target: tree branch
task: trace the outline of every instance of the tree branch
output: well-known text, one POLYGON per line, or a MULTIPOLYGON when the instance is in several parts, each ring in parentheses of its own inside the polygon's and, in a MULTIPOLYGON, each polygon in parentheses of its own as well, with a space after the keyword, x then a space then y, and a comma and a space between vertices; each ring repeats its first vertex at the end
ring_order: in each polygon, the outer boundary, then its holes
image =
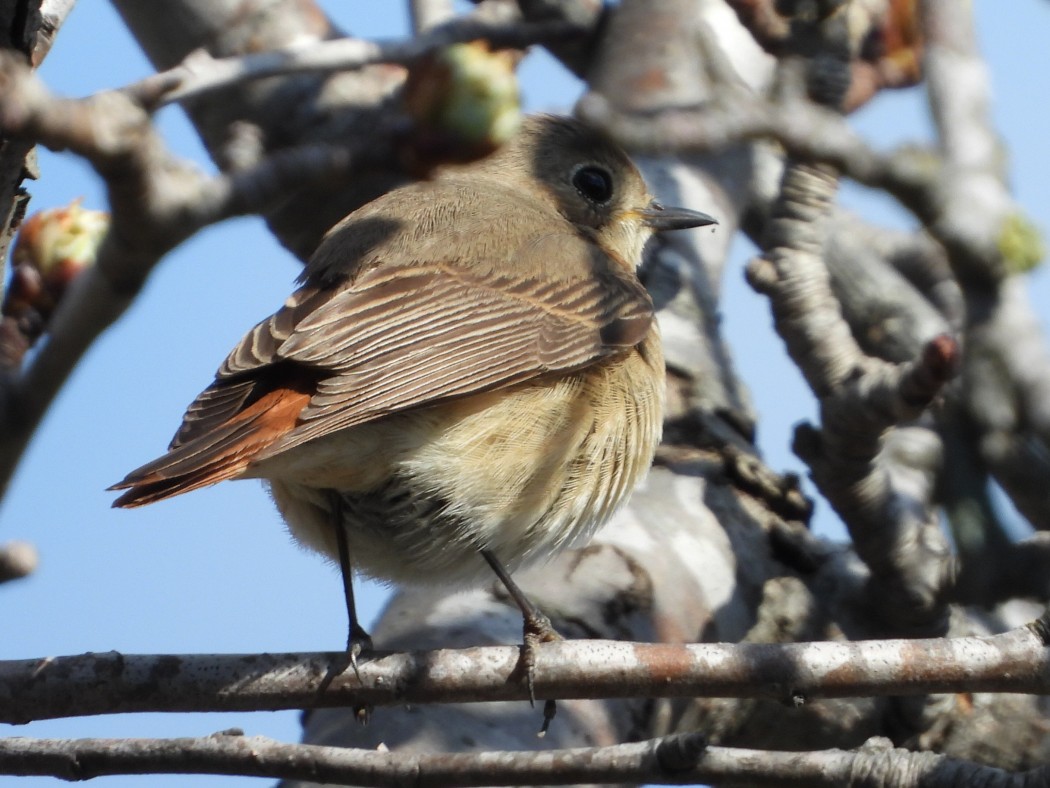
POLYGON ((872 188, 884 189, 909 209, 922 215, 928 215, 938 172, 938 160, 933 152, 910 146, 888 154, 875 150, 837 113, 794 97, 783 97, 767 100, 735 84, 721 86, 712 98, 696 108, 663 109, 645 114, 620 113, 607 98, 597 93, 586 94, 577 104, 576 111, 581 118, 606 130, 626 147, 642 151, 713 153, 743 142, 771 139, 783 146, 787 153, 796 159, 830 165, 843 175, 872 188))
POLYGON ((170 250, 202 228, 235 215, 257 211, 280 197, 291 185, 344 177, 367 149, 357 151, 318 144, 286 149, 244 170, 210 178, 169 153, 154 130, 149 113, 124 93, 107 93, 76 101, 53 96, 25 66, 10 56, 0 60, 0 78, 5 83, 0 99, 0 129, 11 137, 39 142, 57 150, 70 149, 88 160, 106 181, 112 213, 111 226, 97 253, 95 264, 75 279, 49 322, 47 340, 21 376, 3 380, 0 394, 0 491, 5 487, 29 439, 71 371, 97 336, 122 315, 158 261, 170 250))
MULTIPOLYGON (((536 696, 543 698, 721 697, 769 698, 795 704, 814 698, 965 692, 1047 693, 1050 689, 1050 652, 1045 643, 1046 621, 1040 621, 991 637, 781 644, 651 644, 596 640, 568 641, 540 646, 536 666, 536 696)), ((527 687, 517 679, 517 647, 480 647, 467 649, 401 653, 379 652, 360 664, 360 682, 354 672, 339 674, 321 696, 317 693, 329 671, 345 666, 345 655, 337 653, 242 655, 124 655, 116 652, 0 662, 0 697, 6 698, 0 721, 17 724, 39 719, 122 712, 266 710, 417 703, 461 703, 528 699, 527 687)))
POLYGON ((696 734, 608 747, 534 752, 496 751, 468 754, 419 754, 362 750, 353 748, 285 744, 262 737, 247 738, 235 731, 194 739, 42 740, 14 739, 0 741, 0 773, 24 775, 51 775, 70 780, 82 780, 103 775, 161 773, 202 773, 314 780, 328 784, 359 785, 479 786, 498 784, 574 784, 588 782, 686 782, 704 751, 703 739, 696 734))
MULTIPOLYGON (((3 48, 21 52, 26 56, 25 61, 34 68, 40 65, 50 50, 55 37, 72 8, 75 0, 23 0, 23 3, 7 3, 0 12, 0 44, 3 48)), ((10 243, 19 227, 30 197, 22 186, 24 179, 36 177, 35 156, 30 142, 0 138, 0 300, 3 300, 7 278, 6 264, 9 254, 10 243)))
POLYGON ((919 6, 927 40, 924 65, 928 78, 931 111, 945 160, 944 175, 938 194, 939 213, 930 228, 947 249, 950 263, 968 299, 962 398, 975 427, 982 459, 1021 512, 1038 528, 1050 528, 1050 498, 1045 481, 1050 471, 1050 351, 1043 331, 1034 315, 1018 276, 1042 256, 1041 240, 1009 192, 1002 164, 1002 145, 993 125, 989 71, 978 50, 972 9, 956 0, 924 0, 919 6))
POLYGON ((922 473, 915 474, 880 458, 885 430, 918 417, 954 373, 958 349, 947 336, 929 343, 918 361, 899 366, 866 356, 856 343, 833 294, 822 256, 836 178, 826 167, 790 163, 763 244, 766 252, 748 266, 749 283, 770 298, 776 329, 821 404, 822 428, 803 427, 796 433, 795 451, 811 466, 815 482, 848 526, 858 553, 872 571, 871 611, 884 611, 893 621, 891 631, 943 632, 946 611, 944 591, 949 584, 952 568, 950 552, 939 531, 932 505, 932 489, 922 473), (887 605, 884 593, 890 593, 898 603, 887 605))
MULTIPOLYGON (((605 32, 605 24, 610 15, 608 4, 595 0, 512 0, 524 19, 534 22, 544 20, 548 21, 561 20, 572 23, 587 33, 571 39, 553 40, 545 44, 545 48, 576 76, 585 80, 593 63, 595 50, 601 45, 605 32)), ((483 0, 471 0, 476 3, 483 0)))
POLYGON ((1013 775, 998 769, 937 754, 894 749, 887 739, 873 739, 855 751, 781 752, 706 746, 700 734, 684 734, 621 745, 544 751, 494 751, 466 754, 421 754, 276 742, 264 737, 246 737, 236 730, 199 738, 153 739, 91 739, 69 740, 18 738, 0 740, 0 774, 48 776, 77 781, 116 774, 221 774, 305 780, 339 785, 400 786, 568 785, 585 783, 716 784, 773 784, 781 786, 880 788, 1005 788, 1019 785, 1046 786, 1050 780, 1050 767, 1013 775))
POLYGON ((446 21, 454 15, 453 3, 449 0, 410 0, 409 6, 412 28, 413 32, 417 35, 446 21))
POLYGON ((326 73, 359 69, 376 63, 410 65, 430 53, 453 44, 485 39, 495 48, 524 48, 534 44, 567 39, 582 35, 586 30, 570 22, 559 20, 503 24, 467 17, 446 22, 415 37, 396 41, 380 42, 351 38, 341 38, 320 42, 312 41, 257 53, 225 58, 214 58, 203 49, 195 50, 179 65, 151 76, 126 88, 136 96, 152 96, 157 105, 187 101, 248 82, 274 76, 310 73, 326 73))

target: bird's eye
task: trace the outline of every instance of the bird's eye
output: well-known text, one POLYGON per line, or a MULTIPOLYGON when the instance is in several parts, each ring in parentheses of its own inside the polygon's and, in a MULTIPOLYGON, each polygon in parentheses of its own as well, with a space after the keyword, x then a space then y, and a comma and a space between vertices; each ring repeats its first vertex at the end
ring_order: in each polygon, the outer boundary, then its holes
POLYGON ((613 195, 613 185, 611 175, 605 169, 594 166, 585 166, 576 171, 572 177, 572 183, 579 193, 591 202, 598 204, 606 204, 613 195))

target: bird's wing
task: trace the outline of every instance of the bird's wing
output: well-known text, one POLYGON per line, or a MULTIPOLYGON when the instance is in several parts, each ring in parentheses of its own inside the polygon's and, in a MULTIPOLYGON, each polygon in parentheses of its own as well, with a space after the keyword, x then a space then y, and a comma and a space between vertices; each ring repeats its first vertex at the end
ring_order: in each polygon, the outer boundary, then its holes
MULTIPOLYGON (((253 460, 262 460, 319 437, 396 412, 524 382, 551 373, 576 370, 638 344, 648 334, 654 314, 651 300, 639 282, 606 256, 588 239, 574 234, 548 235, 522 247, 515 255, 540 255, 554 261, 553 276, 534 275, 552 268, 516 258, 495 269, 475 271, 456 264, 431 262, 366 268, 350 281, 329 289, 309 285, 296 292, 283 308, 251 330, 226 358, 214 383, 191 405, 167 455, 130 474, 118 488, 155 483, 177 476, 196 479, 190 489, 237 475, 253 460), (590 270, 588 276, 557 277, 558 271, 590 270), (269 402, 280 403, 279 411, 268 412, 269 402)), ((169 484, 156 487, 151 500, 186 491, 169 484)), ((118 505, 134 505, 140 501, 130 491, 118 505)))
POLYGON ((535 276, 538 267, 516 259, 494 271, 474 271, 457 265, 429 263, 368 270, 326 302, 307 306, 289 331, 280 313, 256 329, 230 354, 219 375, 233 377, 279 362, 289 362, 318 374, 316 391, 299 416, 299 424, 263 455, 269 456, 314 438, 396 412, 478 392, 508 386, 554 372, 578 369, 641 342, 652 322, 652 300, 635 278, 621 274, 590 240, 574 235, 548 235, 520 249, 518 255, 588 255, 591 275, 560 279, 535 276))

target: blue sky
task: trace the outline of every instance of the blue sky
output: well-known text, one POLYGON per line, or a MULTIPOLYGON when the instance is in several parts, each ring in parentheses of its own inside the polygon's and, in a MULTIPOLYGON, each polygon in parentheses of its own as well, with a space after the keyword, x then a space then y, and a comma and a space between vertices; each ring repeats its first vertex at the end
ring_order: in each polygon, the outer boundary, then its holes
MULTIPOLYGON (((134 511, 112 511, 106 487, 165 448, 187 404, 209 381, 226 352, 254 322, 272 312, 290 291, 299 266, 268 234, 259 220, 241 219, 206 230, 165 259, 130 312, 98 342, 65 388, 27 454, 0 511, 0 540, 25 539, 37 544, 42 564, 32 578, 0 587, 0 660, 115 650, 132 653, 244 652, 337 649, 344 645, 345 617, 337 570, 294 545, 258 482, 229 483, 134 511)), ((1010 173, 1015 194, 1040 228, 1050 227, 1050 180, 1044 158, 1050 115, 1040 111, 1050 59, 1044 39, 1050 27, 1050 4, 1043 0, 977 1, 981 41, 993 68, 995 118, 1011 158, 1010 173)), ((751 250, 741 241, 727 270, 724 323, 740 372, 752 390, 760 416, 760 443, 772 467, 804 472, 788 448, 793 423, 813 416, 816 408, 771 330, 768 306, 743 283, 742 266, 751 250)), ((81 0, 41 72, 55 91, 76 96, 126 84, 151 71, 108 3, 81 0)), ((296 712, 216 715, 140 715, 49 721, 18 727, 0 726, 0 735, 80 737, 205 735, 231 726, 293 742, 299 734, 296 712)), ((81 195, 89 207, 104 207, 100 185, 90 169, 72 157, 42 151, 40 183, 32 184, 32 210, 64 204, 81 195)), ((856 122, 879 147, 930 136, 921 94, 911 92, 882 98, 859 114, 856 122)), ((523 87, 529 109, 568 109, 577 95, 578 84, 548 59, 532 56, 524 68, 523 87)), ((361 35, 396 36, 407 31, 401 3, 355 2, 329 3, 345 28, 361 35)), ((908 226, 912 223, 885 198, 848 186, 842 200, 876 222, 908 226)), ((161 114, 160 125, 173 149, 210 167, 195 136, 176 108, 161 114)), ((1046 324, 1050 314, 1050 278, 1043 268, 1032 274, 1032 296, 1046 324)), ((249 779, 202 777, 149 778, 149 785, 229 786, 249 779)), ((366 621, 377 615, 386 591, 366 585, 360 603, 366 621)), ((818 503, 817 528, 838 537, 843 531, 824 503, 818 503)), ((106 778, 106 785, 141 785, 142 778, 106 778)), ((60 784, 53 779, 18 779, 19 786, 60 784)), ((0 776, 0 786, 16 782, 0 776)))

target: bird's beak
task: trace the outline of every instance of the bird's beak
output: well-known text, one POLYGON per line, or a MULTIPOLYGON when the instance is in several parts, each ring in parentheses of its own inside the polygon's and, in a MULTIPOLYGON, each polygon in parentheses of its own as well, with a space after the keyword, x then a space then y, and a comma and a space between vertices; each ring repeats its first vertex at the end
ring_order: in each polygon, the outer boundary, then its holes
POLYGON ((710 225, 718 223, 714 218, 704 213, 683 208, 673 207, 665 207, 654 199, 646 209, 639 212, 644 222, 655 231, 678 230, 710 225))

